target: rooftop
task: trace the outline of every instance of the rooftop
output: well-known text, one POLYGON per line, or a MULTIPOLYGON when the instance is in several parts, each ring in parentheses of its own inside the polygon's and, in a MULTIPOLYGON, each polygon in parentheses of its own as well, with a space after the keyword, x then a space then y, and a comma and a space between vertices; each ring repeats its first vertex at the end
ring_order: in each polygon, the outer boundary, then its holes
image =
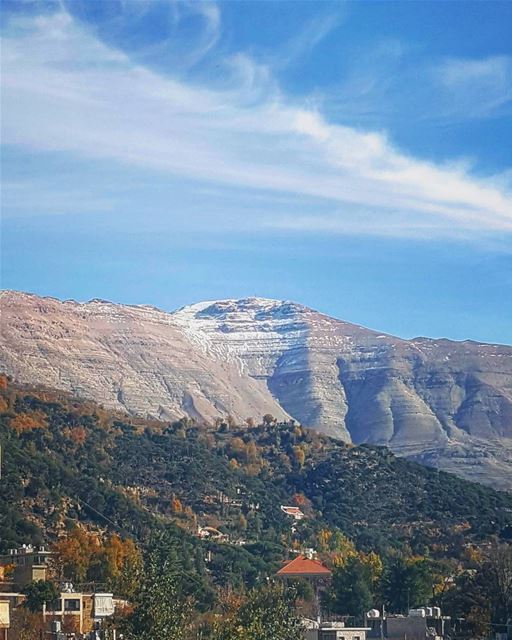
POLYGON ((331 575, 331 571, 318 560, 309 559, 301 555, 300 555, 290 561, 277 572, 277 576, 291 577, 293 576, 328 577, 331 575))

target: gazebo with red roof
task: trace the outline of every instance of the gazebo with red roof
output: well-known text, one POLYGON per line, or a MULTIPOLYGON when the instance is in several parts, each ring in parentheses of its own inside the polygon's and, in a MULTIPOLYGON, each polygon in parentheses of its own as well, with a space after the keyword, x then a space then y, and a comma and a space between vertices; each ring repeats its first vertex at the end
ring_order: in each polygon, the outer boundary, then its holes
POLYGON ((278 577, 287 578, 306 578, 313 579, 330 578, 332 572, 319 561, 311 559, 301 555, 298 556, 285 564, 276 574, 278 577))
POLYGON ((299 555, 285 564, 276 574, 277 578, 288 579, 296 579, 300 578, 308 580, 313 588, 314 593, 316 614, 319 622, 321 619, 321 602, 320 591, 322 586, 331 578, 332 572, 319 561, 299 555))

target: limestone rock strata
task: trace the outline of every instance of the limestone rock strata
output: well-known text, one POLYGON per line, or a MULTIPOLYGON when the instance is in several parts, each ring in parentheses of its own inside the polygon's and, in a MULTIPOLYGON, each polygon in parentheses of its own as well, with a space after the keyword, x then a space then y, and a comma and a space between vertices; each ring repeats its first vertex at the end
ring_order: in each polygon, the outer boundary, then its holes
POLYGON ((8 291, 1 293, 1 342, 0 367, 20 381, 57 387, 100 402, 105 405, 149 417, 174 419, 186 414, 207 422, 230 413, 237 421, 270 413, 279 418, 293 417, 305 425, 354 443, 366 442, 390 446, 395 452, 493 485, 512 489, 512 346, 425 339, 403 340, 326 316, 296 303, 253 298, 198 303, 168 314, 152 307, 119 305, 95 299, 85 304, 8 291))

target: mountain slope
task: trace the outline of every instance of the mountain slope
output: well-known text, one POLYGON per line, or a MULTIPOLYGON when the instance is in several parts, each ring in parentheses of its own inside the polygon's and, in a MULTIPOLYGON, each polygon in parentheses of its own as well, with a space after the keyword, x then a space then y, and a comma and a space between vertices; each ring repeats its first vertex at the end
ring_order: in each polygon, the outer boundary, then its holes
POLYGON ((214 351, 204 354, 173 320, 172 315, 150 307, 122 306, 99 300, 83 304, 3 291, 1 299, 2 325, 0 367, 22 382, 42 383, 93 399, 110 407, 149 417, 164 419, 176 419, 186 414, 196 418, 210 420, 230 412, 238 416, 259 415, 270 410, 280 417, 285 415, 264 384, 241 375, 237 364, 224 359, 214 351))
POLYGON ((170 419, 186 414, 201 420, 213 421, 216 416, 230 414, 237 420, 269 413, 280 419, 290 415, 303 424, 349 442, 388 445, 394 452, 503 488, 512 488, 512 347, 431 339, 403 340, 340 321, 297 304, 254 298, 198 303, 169 314, 150 307, 123 306, 97 300, 87 303, 65 302, 14 292, 2 293, 2 349, 0 367, 23 382, 49 384, 143 416, 170 419))
MULTIPOLYGON (((3 451, 2 491, 0 495, 0 550, 28 541, 41 544, 59 536, 71 518, 100 528, 113 526, 143 542, 158 527, 179 524, 178 533, 197 534, 197 525, 218 527, 234 541, 243 536, 248 552, 256 541, 271 543, 284 555, 283 540, 290 542, 291 519, 282 512, 280 504, 300 504, 307 516, 296 528, 295 538, 306 547, 313 546, 320 530, 338 528, 362 548, 382 551, 407 544, 416 554, 428 547, 436 557, 463 557, 465 545, 495 538, 509 539, 512 531, 512 496, 395 457, 388 449, 368 446, 353 447, 288 422, 239 428, 199 428, 182 421, 172 425, 139 419, 102 410, 99 406, 47 388, 22 387, 0 378, 0 440, 3 451), (304 453, 301 460, 294 454, 299 448, 304 453)), ((252 563, 257 564, 258 548, 252 563)))

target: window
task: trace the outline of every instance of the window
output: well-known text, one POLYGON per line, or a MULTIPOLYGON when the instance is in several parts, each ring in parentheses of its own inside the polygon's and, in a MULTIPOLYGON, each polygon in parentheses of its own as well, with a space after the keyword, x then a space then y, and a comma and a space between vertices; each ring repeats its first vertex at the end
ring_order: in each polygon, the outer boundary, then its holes
POLYGON ((64 610, 67 611, 80 611, 80 599, 65 599, 64 602, 64 610))

